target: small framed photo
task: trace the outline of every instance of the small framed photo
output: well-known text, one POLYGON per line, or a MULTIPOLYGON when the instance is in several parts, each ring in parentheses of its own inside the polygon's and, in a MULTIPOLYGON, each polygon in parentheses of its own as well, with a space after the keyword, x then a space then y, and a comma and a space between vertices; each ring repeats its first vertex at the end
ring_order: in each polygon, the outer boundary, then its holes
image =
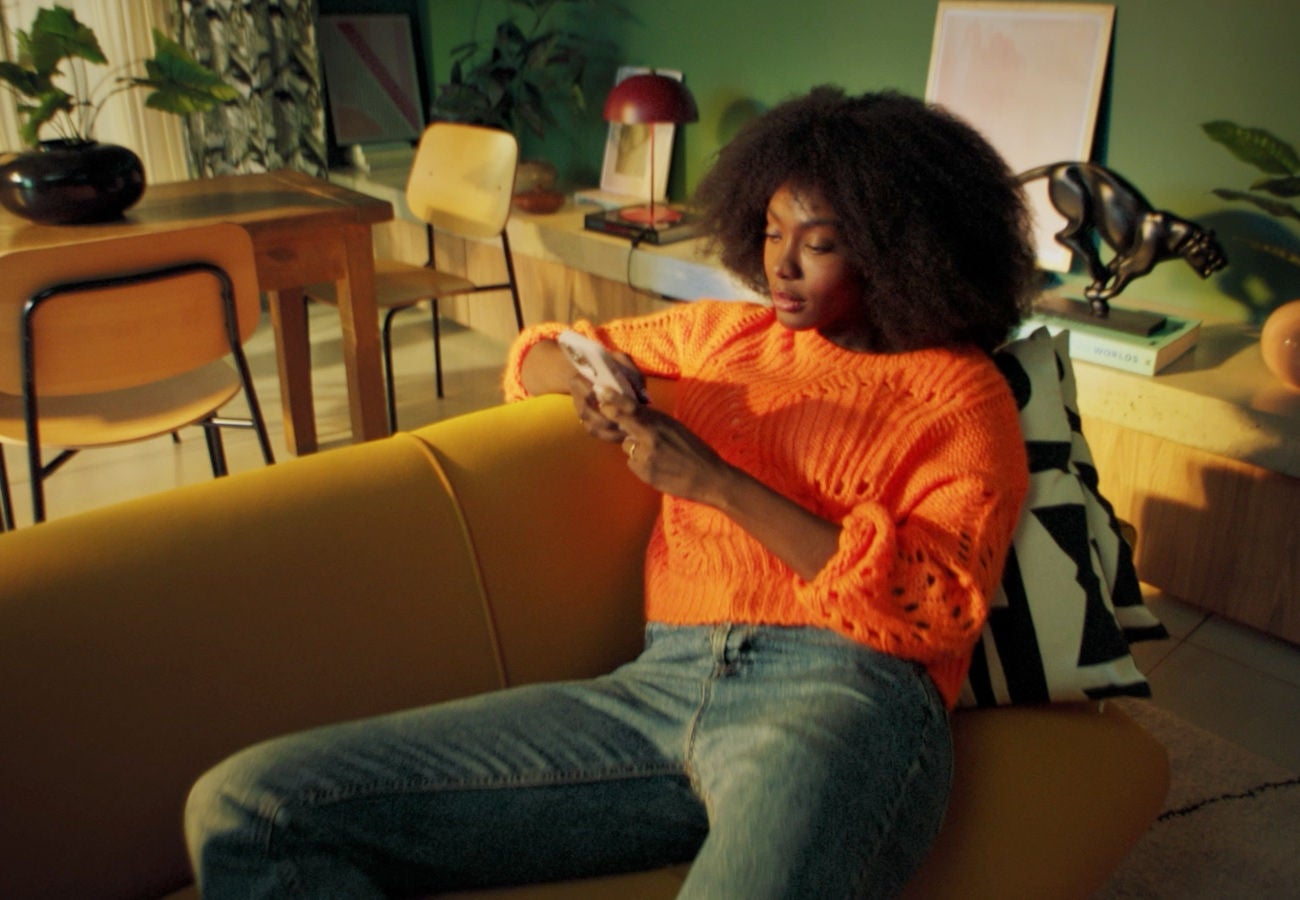
MULTIPOLYGON (((651 125, 628 125, 610 122, 604 157, 600 185, 600 191, 631 196, 643 200, 651 199, 652 182, 656 202, 666 198, 668 176, 676 126, 670 122, 651 125), (654 173, 651 179, 650 127, 654 127, 654 173)), ((648 67, 623 66, 616 71, 616 83, 632 75, 652 72, 648 67)), ((680 70, 653 69, 655 73, 681 81, 684 75, 680 70)))
MULTIPOLYGON (((1091 155, 1096 119, 1106 70, 1114 18, 1114 4, 994 2, 960 2, 941 0, 938 6, 926 93, 927 101, 940 104, 982 131, 1016 174, 1059 161, 1087 161, 1091 155)), ((1057 271, 1069 271, 1072 253, 1055 241, 1054 234, 1065 226, 1041 183, 1025 186, 1034 216, 1034 233, 1040 267, 1057 271)))

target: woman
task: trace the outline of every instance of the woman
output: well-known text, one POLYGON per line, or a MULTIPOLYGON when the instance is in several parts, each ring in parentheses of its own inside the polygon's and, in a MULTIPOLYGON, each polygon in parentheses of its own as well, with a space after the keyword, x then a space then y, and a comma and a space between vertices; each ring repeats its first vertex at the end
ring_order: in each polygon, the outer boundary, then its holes
POLYGON ((370 896, 577 877, 694 861, 680 896, 710 898, 891 896, 922 861, 943 817, 952 771, 947 712, 955 702, 1028 485, 1014 401, 989 355, 1019 319, 1034 277, 1021 194, 1003 163, 974 130, 918 101, 890 93, 852 97, 821 87, 760 117, 727 146, 697 192, 725 265, 769 295, 771 304, 695 302, 649 317, 576 328, 618 350, 629 374, 680 382, 672 411, 594 392, 552 341, 561 325, 531 327, 513 346, 505 375, 507 397, 568 391, 589 433, 622 446, 630 469, 664 495, 646 558, 647 645, 639 659, 598 680, 530 686, 272 741, 230 759, 196 784, 186 816, 191 852, 204 896, 370 896))

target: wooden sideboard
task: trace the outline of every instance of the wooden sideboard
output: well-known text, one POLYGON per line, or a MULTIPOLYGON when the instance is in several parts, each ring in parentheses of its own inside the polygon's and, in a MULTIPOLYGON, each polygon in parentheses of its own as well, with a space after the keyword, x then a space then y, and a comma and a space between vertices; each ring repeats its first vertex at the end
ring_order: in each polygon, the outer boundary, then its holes
POLYGON ((1120 515, 1138 528, 1136 563, 1142 579, 1192 604, 1300 645, 1300 479, 1113 423, 1097 416, 1084 416, 1084 429, 1100 473, 1101 487, 1120 515))
MULTIPOLYGON (((1157 376, 1137 375, 1076 361, 1080 411, 1104 491, 1120 516, 1138 527, 1137 565, 1143 580, 1199 607, 1300 645, 1300 393, 1287 390, 1264 369, 1255 333, 1240 323, 1205 323, 1198 347, 1157 376)), ((567 208, 549 216, 515 213, 509 226, 526 322, 587 318, 595 321, 650 312, 671 302, 708 297, 737 298, 751 295, 733 282, 696 242, 632 248, 626 240, 583 231, 581 217, 590 207, 567 208)), ((344 185, 387 198, 398 212, 395 221, 376 229, 377 250, 419 262, 425 258, 425 234, 401 201, 404 170, 362 176, 335 175, 344 185)), ((493 247, 438 236, 438 264, 476 278, 500 277, 500 257, 493 247)), ((485 298, 445 304, 447 316, 506 341, 515 331, 510 304, 485 298)))
POLYGON ((1266 370, 1260 354, 1257 329, 1238 323, 1206 323, 1198 347, 1156 376, 1139 376, 1082 362, 1075 363, 1081 413, 1104 491, 1120 515, 1138 527, 1137 566, 1142 579, 1192 604, 1300 645, 1300 392, 1291 391, 1266 370))

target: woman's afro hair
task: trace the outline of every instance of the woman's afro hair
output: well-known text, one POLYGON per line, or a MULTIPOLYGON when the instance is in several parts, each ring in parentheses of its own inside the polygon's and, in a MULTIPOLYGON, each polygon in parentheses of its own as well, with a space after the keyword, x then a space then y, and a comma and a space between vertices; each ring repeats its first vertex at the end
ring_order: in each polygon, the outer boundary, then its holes
POLYGON ((767 203, 780 186, 819 191, 836 215, 839 245, 864 280, 864 326, 878 352, 897 352, 933 346, 973 344, 989 351, 1005 341, 1022 316, 1037 282, 1026 207, 1020 186, 997 152, 969 125, 939 108, 892 91, 848 96, 839 88, 823 86, 781 104, 747 124, 720 154, 695 191, 705 230, 724 264, 755 290, 766 292, 763 256, 767 203))

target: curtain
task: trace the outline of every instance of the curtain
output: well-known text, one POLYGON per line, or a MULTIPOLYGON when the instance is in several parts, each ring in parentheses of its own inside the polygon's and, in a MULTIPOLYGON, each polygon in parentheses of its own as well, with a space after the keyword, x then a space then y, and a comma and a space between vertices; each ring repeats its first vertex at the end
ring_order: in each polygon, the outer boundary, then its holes
POLYGON ((267 171, 287 167, 320 176, 326 173, 327 163, 321 70, 315 41, 315 0, 177 0, 181 17, 180 42, 201 62, 218 72, 241 91, 238 101, 186 119, 192 167, 201 175, 267 171))
MULTIPOLYGON (((2 49, 6 59, 16 52, 13 37, 15 30, 29 31, 38 9, 62 5, 94 31, 110 66, 87 66, 87 73, 92 86, 103 76, 113 77, 117 69, 127 66, 132 74, 144 74, 141 61, 153 55, 152 28, 174 36, 173 0, 5 0, 0 5, 0 18, 7 39, 2 49)), ((97 120, 94 137, 100 141, 128 146, 142 159, 147 181, 155 183, 188 179, 190 171, 182 118, 146 108, 144 101, 148 91, 137 89, 123 92, 108 100, 97 120)), ((0 89, 0 140, 7 151, 21 149, 13 94, 0 89)))

